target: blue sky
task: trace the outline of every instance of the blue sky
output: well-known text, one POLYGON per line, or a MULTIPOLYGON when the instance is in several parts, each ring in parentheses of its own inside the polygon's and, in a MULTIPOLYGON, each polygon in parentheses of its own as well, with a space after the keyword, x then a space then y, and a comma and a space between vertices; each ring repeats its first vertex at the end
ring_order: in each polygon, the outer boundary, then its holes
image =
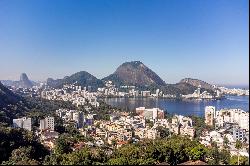
POLYGON ((31 80, 45 80, 49 77, 56 78, 61 78, 79 71, 87 71, 100 79, 114 72, 119 65, 126 61, 140 60, 154 71, 168 83, 176 83, 181 79, 187 77, 200 79, 210 83, 237 85, 248 85, 249 79, 249 21, 249 0, 243 0, 72 0, 0 0, 0 79, 8 79, 17 80, 21 72, 26 72, 31 80))

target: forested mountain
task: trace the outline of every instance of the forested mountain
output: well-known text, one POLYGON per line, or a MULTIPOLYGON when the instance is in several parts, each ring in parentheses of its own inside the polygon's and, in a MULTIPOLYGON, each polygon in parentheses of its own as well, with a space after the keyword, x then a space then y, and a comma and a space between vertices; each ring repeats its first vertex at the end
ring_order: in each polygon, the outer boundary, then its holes
POLYGON ((76 84, 84 87, 87 86, 91 86, 91 88, 96 89, 98 88, 96 87, 100 87, 104 86, 104 83, 100 80, 98 79, 94 76, 85 71, 81 71, 76 73, 71 75, 72 76, 67 76, 62 79, 58 79, 54 80, 55 79, 49 78, 47 80, 47 85, 56 88, 61 88, 66 84, 71 84, 76 83, 76 84))
POLYGON ((25 109, 22 104, 22 97, 21 97, 14 93, 6 87, 0 82, 0 122, 3 122, 10 123, 12 118, 13 118, 18 114, 19 114, 25 109))
POLYGON ((189 78, 185 78, 183 79, 178 83, 184 83, 189 84, 195 87, 200 87, 205 89, 214 90, 213 85, 210 84, 204 81, 197 79, 189 78))
POLYGON ((214 93, 214 89, 213 86, 201 80, 189 78, 182 79, 179 83, 173 84, 166 84, 164 80, 160 78, 157 74, 146 66, 140 61, 132 61, 130 62, 126 62, 119 66, 114 73, 106 77, 101 80, 97 78, 89 73, 85 71, 81 71, 71 75, 72 76, 66 76, 61 79, 57 79, 47 78, 47 85, 51 87, 58 88, 62 88, 66 84, 75 84, 80 86, 85 87, 91 86, 91 90, 95 90, 99 87, 103 87, 106 80, 107 81, 112 81, 114 85, 119 88, 122 85, 131 85, 136 86, 138 90, 149 90, 153 93, 156 89, 160 89, 165 94, 188 94, 193 93, 200 85, 201 89, 201 92, 205 91, 205 90, 211 93, 214 93))
POLYGON ((205 90, 211 93, 215 92, 214 91, 213 86, 203 81, 189 78, 183 79, 178 83, 174 84, 167 84, 154 72, 142 63, 143 62, 137 61, 133 61, 131 62, 126 62, 119 66, 114 73, 102 79, 103 81, 107 81, 109 80, 111 81, 118 87, 122 85, 134 85, 140 90, 149 90, 154 93, 156 89, 160 89, 165 94, 176 94, 174 95, 183 94, 190 94, 194 92, 198 87, 200 84, 202 93, 205 90))
POLYGON ((106 77, 101 80, 107 81, 105 80, 110 80, 117 84, 122 85, 120 84, 126 85, 145 86, 152 85, 156 85, 163 86, 167 84, 154 72, 142 63, 143 62, 137 61, 133 61, 131 62, 126 62, 121 65, 117 68, 115 72, 107 77, 106 77))

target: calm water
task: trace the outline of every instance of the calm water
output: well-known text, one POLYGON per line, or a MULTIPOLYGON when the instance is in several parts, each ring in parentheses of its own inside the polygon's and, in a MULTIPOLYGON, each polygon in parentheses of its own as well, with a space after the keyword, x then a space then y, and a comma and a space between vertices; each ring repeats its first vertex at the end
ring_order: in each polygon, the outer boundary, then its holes
POLYGON ((160 108, 168 112, 169 113, 174 113, 182 115, 193 115, 204 116, 205 106, 207 106, 211 105, 216 107, 216 111, 217 109, 228 108, 239 108, 244 110, 245 111, 249 112, 249 96, 227 96, 227 98, 225 99, 220 100, 202 101, 194 101, 196 100, 190 101, 182 101, 167 99, 145 98, 110 98, 104 99, 105 102, 113 106, 127 109, 131 110, 135 110, 136 107, 140 107, 143 106, 147 108, 151 108, 156 107, 160 108))

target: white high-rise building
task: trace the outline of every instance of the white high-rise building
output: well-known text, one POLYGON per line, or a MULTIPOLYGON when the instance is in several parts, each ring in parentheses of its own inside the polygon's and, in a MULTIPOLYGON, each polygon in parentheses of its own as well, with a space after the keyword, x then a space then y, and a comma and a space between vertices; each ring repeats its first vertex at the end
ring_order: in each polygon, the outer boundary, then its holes
POLYGON ((205 123, 208 125, 213 126, 214 119, 216 115, 215 111, 215 107, 213 106, 206 106, 205 109, 205 123))
POLYGON ((23 128, 28 130, 31 131, 32 127, 32 119, 30 118, 22 117, 24 118, 14 119, 13 120, 13 127, 16 128, 23 128))
POLYGON ((73 119, 76 123, 77 121, 77 126, 78 128, 82 128, 83 126, 84 119, 84 115, 83 112, 74 112, 73 115, 73 119))
POLYGON ((197 92, 197 97, 200 97, 201 93, 200 89, 201 91, 201 85, 199 85, 196 92, 197 92))
POLYGON ((13 127, 16 128, 22 128, 23 124, 23 119, 21 118, 19 119, 13 119, 13 127))
POLYGON ((221 97, 221 92, 218 90, 216 90, 217 97, 221 97))
POLYGON ((160 96, 159 95, 160 90, 158 88, 156 91, 156 96, 160 96))
POLYGON ((45 120, 47 122, 47 126, 50 130, 54 131, 54 117, 46 117, 45 120))
POLYGON ((46 129, 45 120, 46 119, 41 119, 40 122, 40 130, 42 130, 46 129))
POLYGON ((54 131, 54 117, 47 117, 44 119, 40 120, 40 130, 50 129, 50 130, 54 131))
POLYGON ((25 118, 23 121, 23 128, 28 130, 31 131, 32 127, 32 119, 30 118, 25 118))
POLYGON ((164 119, 164 111, 158 108, 155 108, 147 109, 144 107, 140 107, 136 108, 137 115, 138 114, 146 118, 147 119, 164 119))

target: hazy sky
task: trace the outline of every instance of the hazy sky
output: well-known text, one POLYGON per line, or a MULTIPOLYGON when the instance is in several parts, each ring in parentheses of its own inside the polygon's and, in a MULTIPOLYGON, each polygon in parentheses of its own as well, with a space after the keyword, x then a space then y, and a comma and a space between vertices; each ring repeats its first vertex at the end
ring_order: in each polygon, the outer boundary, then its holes
POLYGON ((21 72, 26 72, 31 80, 45 80, 49 77, 56 78, 61 78, 79 71, 87 71, 100 79, 114 72, 119 65, 126 61, 139 60, 154 71, 168 83, 175 83, 186 77, 197 78, 210 83, 223 84, 248 84, 249 80, 249 7, 249 0, 111 0, 10 0, 0 0, 0 79, 7 79, 18 80, 21 72))

